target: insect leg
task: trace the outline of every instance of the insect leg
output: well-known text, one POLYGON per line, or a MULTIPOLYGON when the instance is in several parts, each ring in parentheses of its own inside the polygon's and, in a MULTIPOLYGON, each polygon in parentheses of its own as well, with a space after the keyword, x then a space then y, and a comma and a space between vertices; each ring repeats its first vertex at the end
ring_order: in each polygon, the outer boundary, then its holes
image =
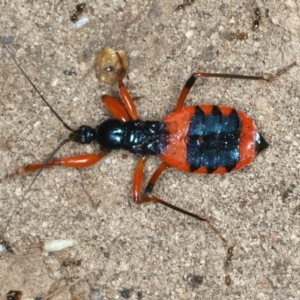
POLYGON ((119 90, 121 98, 126 110, 130 116, 132 120, 138 120, 139 118, 137 112, 136 107, 132 98, 129 92, 125 86, 122 80, 120 80, 119 83, 119 90))
POLYGON ((195 82, 197 78, 195 74, 197 73, 193 73, 189 79, 187 81, 182 89, 178 99, 177 104, 175 111, 181 110, 183 106, 184 102, 185 101, 187 96, 195 82))
MULTIPOLYGON (((141 191, 143 183, 144 176, 144 165, 148 157, 144 155, 139 161, 135 171, 133 182, 133 199, 135 203, 140 204, 141 204, 149 201, 144 201, 141 197, 141 191)), ((149 181, 145 190, 146 195, 147 194, 151 193, 153 189, 156 182, 162 173, 168 168, 167 164, 163 162, 157 169, 153 174, 149 181)))
POLYGON ((161 174, 169 167, 166 163, 162 163, 154 173, 149 181, 147 186, 145 190, 145 194, 141 196, 141 191, 143 183, 143 175, 144 165, 148 157, 144 156, 139 161, 135 171, 133 183, 133 199, 136 204, 142 204, 148 202, 154 202, 159 203, 165 206, 196 219, 203 222, 206 222, 209 227, 218 235, 225 244, 227 244, 226 240, 221 234, 218 229, 214 226, 208 218, 204 216, 200 216, 187 211, 169 203, 159 198, 152 194, 150 194, 152 191, 156 182, 161 174))
POLYGON ((210 77, 225 78, 240 79, 251 80, 255 80, 260 81, 258 80, 269 82, 273 80, 281 75, 285 73, 293 67, 297 65, 297 63, 295 62, 279 70, 278 73, 259 76, 252 76, 235 74, 219 73, 212 73, 200 72, 192 74, 197 78, 200 77, 210 77))
POLYGON ((107 95, 103 95, 102 98, 103 101, 108 109, 115 118, 124 122, 127 121, 131 120, 131 119, 127 111, 124 106, 120 100, 107 95))
POLYGON ((45 165, 43 163, 27 165, 27 166, 19 168, 14 174, 10 175, 10 177, 14 176, 15 175, 20 175, 22 176, 27 174, 33 172, 37 171, 44 167, 45 168, 49 168, 55 166, 62 166, 76 168, 82 168, 91 166, 95 164, 99 161, 106 155, 109 153, 107 152, 102 151, 96 154, 84 154, 71 157, 56 159, 49 162, 45 165))
POLYGON ((275 74, 259 76, 252 76, 235 74, 217 73, 211 73, 201 72, 193 73, 189 79, 188 79, 181 92, 177 102, 176 111, 182 109, 185 100, 187 96, 195 82, 198 77, 206 77, 227 78, 237 79, 254 80, 259 80, 269 82, 280 76, 285 73, 293 67, 297 65, 297 63, 295 62, 291 64, 280 70, 275 74))

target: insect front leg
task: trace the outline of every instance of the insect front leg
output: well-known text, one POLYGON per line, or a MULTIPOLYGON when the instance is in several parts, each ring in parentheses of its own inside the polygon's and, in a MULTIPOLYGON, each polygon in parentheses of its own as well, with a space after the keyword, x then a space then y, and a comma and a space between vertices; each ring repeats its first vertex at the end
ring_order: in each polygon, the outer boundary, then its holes
POLYGON ((120 96, 121 96, 121 100, 118 99, 107 95, 102 95, 102 100, 108 109, 116 119, 123 121, 123 122, 133 120, 137 120, 139 119, 135 104, 129 92, 125 86, 122 80, 119 80, 119 84, 118 84, 120 96))
POLYGON ((24 167, 19 168, 16 172, 10 175, 9 176, 9 177, 13 177, 14 175, 18 175, 22 176, 27 174, 41 170, 43 168, 48 168, 56 166, 60 166, 76 168, 82 168, 89 167, 95 164, 101 160, 102 158, 108 154, 108 152, 100 151, 102 152, 100 152, 96 154, 85 154, 64 158, 56 159, 46 163, 41 163, 28 165, 24 167))
POLYGON ((122 80, 120 80, 119 83, 119 90, 123 105, 130 116, 132 120, 137 120, 139 119, 135 104, 129 92, 125 86, 122 80))
POLYGON ((189 216, 203 222, 206 222, 209 227, 218 235, 225 244, 227 244, 226 240, 221 234, 218 229, 214 226, 208 218, 204 216, 199 216, 180 208, 165 201, 159 198, 152 194, 151 194, 155 184, 160 176, 168 167, 168 166, 164 161, 153 174, 149 181, 145 190, 144 197, 141 193, 143 183, 144 171, 144 166, 146 161, 148 157, 144 156, 139 161, 135 171, 133 183, 133 199, 136 204, 140 204, 148 202, 154 202, 159 203, 167 207, 189 216))
POLYGON ((103 95, 102 98, 102 100, 108 109, 115 118, 124 122, 131 120, 131 119, 128 113, 123 104, 120 100, 113 97, 107 95, 103 95))

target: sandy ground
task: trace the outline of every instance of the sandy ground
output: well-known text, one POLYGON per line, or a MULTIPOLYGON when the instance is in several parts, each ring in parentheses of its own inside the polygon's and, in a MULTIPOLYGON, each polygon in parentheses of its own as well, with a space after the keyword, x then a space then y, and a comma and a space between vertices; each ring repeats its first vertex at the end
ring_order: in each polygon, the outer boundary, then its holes
MULTIPOLYGON (((21 204, 3 237, 12 246, 16 254, 2 253, 0 259, 0 296, 3 300, 8 290, 21 290, 27 298, 59 292, 50 299, 299 299, 300 203, 299 199, 300 139, 299 119, 300 111, 299 99, 300 91, 299 66, 270 83, 224 79, 198 79, 185 105, 208 104, 227 105, 243 111, 253 118, 271 146, 249 166, 239 172, 220 176, 201 176, 169 170, 159 179, 155 192, 158 196, 192 212, 208 216, 228 241, 228 245, 235 245, 232 263, 227 271, 224 267, 227 246, 204 224, 154 204, 137 206, 131 202, 132 177, 138 158, 124 151, 114 152, 93 167, 82 170, 58 168, 44 171, 33 186, 25 201, 21 204), (51 254, 44 253, 36 246, 50 239, 76 238, 81 240, 80 246, 51 254), (62 267, 61 263, 67 259, 81 260, 81 266, 62 267), (224 275, 230 275, 233 283, 229 286, 225 286, 224 275), (65 287, 73 282, 72 288, 65 287)), ((76 5, 71 1, 6 1, 1 1, 0 34, 26 72, 65 121, 73 127, 85 124, 95 126, 110 115, 101 101, 102 94, 118 95, 117 87, 98 82, 92 68, 97 51, 106 45, 127 51, 130 59, 128 78, 125 82, 134 97, 144 97, 136 102, 141 119, 160 120, 174 109, 180 89, 192 72, 199 71, 247 74, 273 73, 295 61, 300 62, 300 18, 299 7, 296 0, 246 1, 197 1, 182 11, 174 12, 180 1, 165 0, 87 1, 85 16, 89 16, 89 23, 80 29, 75 29, 69 18, 76 5), (258 5, 262 11, 258 31, 253 31, 254 10, 258 5)), ((32 179, 32 175, 7 179, 6 175, 29 163, 43 161, 69 133, 42 102, 8 55, 7 51, 1 46, 0 101, 1 105, 0 140, 1 189, 0 194, 0 221, 3 228, 32 179)), ((58 152, 58 157, 98 151, 98 145, 83 146, 70 143, 58 152)), ((147 161, 146 174, 147 180, 159 164, 159 158, 152 158, 147 161)))

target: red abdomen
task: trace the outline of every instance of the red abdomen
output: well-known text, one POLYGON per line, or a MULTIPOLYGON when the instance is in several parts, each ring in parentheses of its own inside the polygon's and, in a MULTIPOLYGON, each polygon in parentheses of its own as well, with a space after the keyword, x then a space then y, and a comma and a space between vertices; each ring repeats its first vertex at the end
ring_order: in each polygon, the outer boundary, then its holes
POLYGON ((260 138, 256 127, 252 119, 247 116, 242 112, 229 107, 208 105, 202 105, 184 108, 169 115, 161 121, 165 124, 168 134, 168 141, 160 157, 164 161, 169 165, 183 171, 208 174, 221 174, 232 171, 238 170, 252 162, 256 155, 256 140, 260 138))

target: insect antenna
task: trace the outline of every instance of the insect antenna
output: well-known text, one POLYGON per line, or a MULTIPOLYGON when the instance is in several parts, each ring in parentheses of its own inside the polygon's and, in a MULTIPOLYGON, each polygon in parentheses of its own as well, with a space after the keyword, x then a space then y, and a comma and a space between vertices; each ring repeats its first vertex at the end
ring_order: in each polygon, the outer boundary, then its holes
POLYGON ((42 100, 50 109, 55 116, 60 120, 64 127, 70 131, 75 131, 70 126, 66 124, 63 120, 58 114, 51 106, 41 93, 39 90, 31 80, 29 77, 18 63, 12 54, 10 50, 6 44, 5 44, 1 38, 0 39, 0 40, 2 44, 10 55, 11 58, 22 73, 29 82, 34 89, 38 94, 42 100))
POLYGON ((68 139, 63 140, 58 146, 45 161, 42 166, 39 170, 35 175, 33 179, 28 187, 24 193, 22 197, 19 201, 17 205, 14 209, 5 226, 4 229, 3 233, 5 233, 10 223, 12 218, 19 207, 24 200, 26 196, 30 190, 32 186, 38 177, 45 168, 49 162, 53 159, 54 156, 58 151, 61 147, 73 139, 68 138, 68 139))
MULTIPOLYGON (((72 138, 68 138, 61 142, 58 146, 45 161, 42 166, 36 174, 20 200, 17 205, 14 209, 6 224, 4 228, 4 232, 2 233, 5 233, 15 213, 23 201, 38 177, 45 168, 49 162, 50 162, 61 147, 67 143, 72 140, 72 138)), ((69 130, 70 131, 74 132, 75 130, 73 129, 63 121, 63 120, 58 114, 51 106, 38 89, 29 77, 18 63, 14 56, 12 54, 9 48, 3 41, 1 37, 0 36, 0 40, 2 44, 6 50, 9 54, 11 58, 22 73, 34 89, 38 94, 42 100, 50 109, 54 115, 58 118, 65 128, 69 130)))

